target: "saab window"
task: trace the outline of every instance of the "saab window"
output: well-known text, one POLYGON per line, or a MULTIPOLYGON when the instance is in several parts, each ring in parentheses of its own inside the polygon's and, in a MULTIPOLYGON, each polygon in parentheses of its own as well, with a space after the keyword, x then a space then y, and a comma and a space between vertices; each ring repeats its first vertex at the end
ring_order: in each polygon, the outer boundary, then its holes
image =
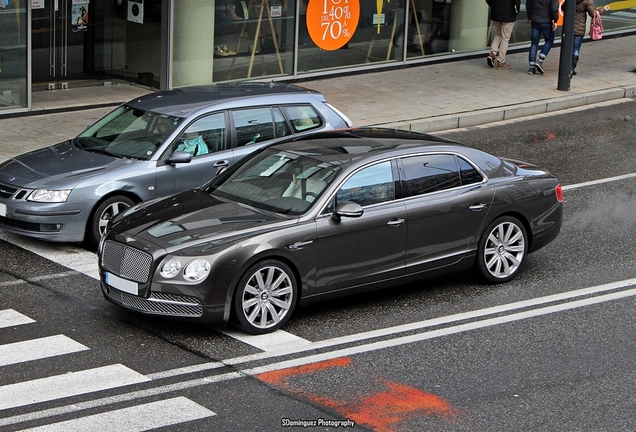
POLYGON ((277 108, 263 107, 265 108, 257 108, 231 111, 236 131, 237 143, 239 147, 269 140, 291 134, 282 114, 277 108))
POLYGON ((300 132, 320 127, 322 122, 320 117, 311 105, 304 105, 300 106, 296 105, 297 106, 287 106, 283 108, 293 127, 296 132, 300 132))
POLYGON ((217 113, 198 119, 187 128, 179 137, 173 147, 174 151, 184 151, 189 153, 194 157, 200 156, 220 151, 225 149, 226 137, 225 115, 222 111, 221 113, 217 113))

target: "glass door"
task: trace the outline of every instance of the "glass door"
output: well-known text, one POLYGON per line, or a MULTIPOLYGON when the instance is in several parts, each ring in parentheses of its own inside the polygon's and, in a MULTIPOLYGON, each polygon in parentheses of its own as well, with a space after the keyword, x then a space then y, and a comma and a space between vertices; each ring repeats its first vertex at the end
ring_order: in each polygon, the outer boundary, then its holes
POLYGON ((90 0, 44 0, 32 3, 32 73, 33 91, 54 89, 103 84, 95 72, 94 57, 94 48, 95 28, 90 0))

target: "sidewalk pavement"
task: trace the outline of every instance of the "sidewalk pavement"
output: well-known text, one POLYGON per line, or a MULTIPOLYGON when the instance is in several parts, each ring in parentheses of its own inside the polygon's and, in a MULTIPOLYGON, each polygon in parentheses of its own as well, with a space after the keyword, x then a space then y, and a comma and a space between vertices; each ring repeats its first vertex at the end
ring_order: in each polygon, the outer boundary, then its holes
MULTIPOLYGON (((345 76, 303 80, 299 84, 321 91, 330 103, 342 111, 358 126, 380 126, 407 129, 426 133, 466 127, 560 110, 615 99, 636 96, 636 34, 584 43, 577 69, 578 74, 571 79, 569 91, 557 90, 560 47, 554 47, 544 64, 545 74, 527 75, 527 48, 508 53, 507 62, 513 66, 511 70, 502 71, 486 66, 486 50, 483 57, 452 62, 415 66, 405 69, 389 70, 345 76)), ((149 91, 126 83, 117 85, 39 92, 33 93, 33 111, 23 116, 3 116, 0 111, 0 162, 29 150, 40 148, 73 137, 112 108, 112 104, 120 103, 149 91)))

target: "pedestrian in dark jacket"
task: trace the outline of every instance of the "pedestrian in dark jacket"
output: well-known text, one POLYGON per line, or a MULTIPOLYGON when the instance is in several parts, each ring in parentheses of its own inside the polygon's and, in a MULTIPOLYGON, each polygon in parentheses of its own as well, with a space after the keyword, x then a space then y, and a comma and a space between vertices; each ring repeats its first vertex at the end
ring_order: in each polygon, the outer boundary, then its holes
POLYGON ((507 70, 512 67, 506 63, 506 53, 508 48, 509 42, 520 7, 520 0, 485 0, 491 9, 491 20, 495 26, 496 34, 492 42, 490 51, 487 58, 487 64, 491 67, 497 67, 498 70, 507 70))
POLYGON ((528 21, 531 26, 531 42, 529 54, 529 65, 528 74, 532 74, 537 73, 544 74, 543 64, 554 42, 557 25, 559 4, 558 0, 526 0, 526 7, 528 21), (538 56, 537 53, 541 37, 544 37, 544 44, 538 56))
MULTIPOLYGON (((573 35, 574 35, 573 42, 572 74, 572 75, 576 75, 577 73, 575 69, 578 63, 582 42, 586 32, 587 16, 594 17, 595 8, 593 0, 577 0, 576 4, 575 19, 573 35)), ((611 8, 607 5, 598 9, 602 13, 610 9, 611 8)))

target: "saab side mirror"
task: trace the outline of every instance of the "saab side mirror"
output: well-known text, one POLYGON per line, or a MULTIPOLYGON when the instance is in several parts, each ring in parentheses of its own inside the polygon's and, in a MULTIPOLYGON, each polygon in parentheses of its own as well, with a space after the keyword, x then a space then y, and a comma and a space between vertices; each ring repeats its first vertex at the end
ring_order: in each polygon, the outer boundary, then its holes
POLYGON ((192 155, 188 152, 180 151, 175 151, 170 157, 167 161, 169 164, 190 163, 192 159, 192 155))

